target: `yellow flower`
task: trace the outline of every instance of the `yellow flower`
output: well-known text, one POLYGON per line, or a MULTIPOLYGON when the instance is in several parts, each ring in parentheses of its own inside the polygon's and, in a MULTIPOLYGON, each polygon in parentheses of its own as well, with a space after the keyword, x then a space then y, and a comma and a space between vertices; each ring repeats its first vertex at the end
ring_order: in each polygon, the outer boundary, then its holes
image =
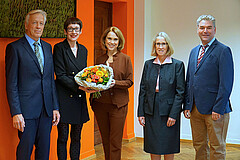
POLYGON ((103 82, 103 78, 99 78, 101 79, 98 80, 100 83, 103 82))
POLYGON ((101 71, 97 71, 96 74, 97 76, 101 77, 105 74, 101 71))
POLYGON ((91 78, 87 78, 86 80, 87 82, 91 82, 92 81, 91 78))
POLYGON ((108 77, 108 74, 105 74, 105 77, 108 77))
POLYGON ((107 72, 107 70, 103 68, 101 70, 105 75, 107 72))

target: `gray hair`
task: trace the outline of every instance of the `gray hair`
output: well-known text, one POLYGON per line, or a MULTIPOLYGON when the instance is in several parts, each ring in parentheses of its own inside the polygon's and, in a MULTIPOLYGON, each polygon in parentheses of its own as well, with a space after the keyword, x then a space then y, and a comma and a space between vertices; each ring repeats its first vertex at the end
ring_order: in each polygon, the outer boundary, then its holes
POLYGON ((28 24, 30 15, 36 14, 39 13, 43 15, 44 19, 44 24, 45 24, 47 19, 46 16, 47 18, 47 13, 45 11, 41 10, 33 10, 29 12, 28 13, 25 18, 25 23, 28 24))
POLYGON ((202 20, 211 21, 213 22, 214 29, 216 27, 215 24, 216 22, 214 21, 216 21, 214 17, 211 15, 201 15, 197 20, 197 26, 199 26, 199 24, 202 20))

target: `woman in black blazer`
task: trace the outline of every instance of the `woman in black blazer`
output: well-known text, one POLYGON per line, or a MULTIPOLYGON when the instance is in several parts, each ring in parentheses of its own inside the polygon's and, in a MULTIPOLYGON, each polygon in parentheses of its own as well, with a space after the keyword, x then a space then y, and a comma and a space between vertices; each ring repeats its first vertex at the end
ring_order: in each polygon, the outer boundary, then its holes
POLYGON ((180 113, 182 109, 182 104, 184 96, 185 86, 185 75, 184 66, 183 62, 175 59, 171 57, 174 51, 169 36, 163 32, 159 32, 153 41, 152 51, 151 55, 156 57, 145 62, 144 68, 141 81, 140 88, 138 110, 138 118, 139 122, 144 128, 144 151, 151 154, 151 160, 161 160, 161 155, 164 155, 164 160, 170 160, 174 159, 174 153, 180 153, 180 113))
POLYGON ((67 19, 64 24, 64 32, 67 37, 64 41, 59 43, 54 46, 53 56, 54 60, 54 65, 56 77, 56 88, 58 93, 59 103, 60 104, 59 108, 61 117, 60 122, 57 127, 58 127, 57 153, 59 160, 67 160, 67 151, 66 147, 69 133, 69 124, 71 124, 71 130, 70 137, 71 135, 70 154, 71 160, 79 160, 80 150, 80 146, 81 132, 83 124, 89 120, 89 116, 87 107, 86 96, 85 91, 88 91, 82 87, 78 86, 74 79, 75 74, 76 74, 87 66, 87 49, 82 45, 77 42, 77 40, 82 30, 82 22, 77 18, 73 17, 67 19))

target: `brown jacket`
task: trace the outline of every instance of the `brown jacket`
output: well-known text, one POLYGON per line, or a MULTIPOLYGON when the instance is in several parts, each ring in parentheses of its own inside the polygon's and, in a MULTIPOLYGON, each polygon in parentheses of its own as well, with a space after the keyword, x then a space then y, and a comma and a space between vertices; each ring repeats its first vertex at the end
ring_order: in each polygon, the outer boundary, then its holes
MULTIPOLYGON (((115 86, 105 91, 101 91, 101 97, 97 99, 92 99, 92 95, 90 100, 91 102, 96 101, 101 103, 105 103, 117 105, 118 108, 123 106, 127 104, 129 101, 129 95, 128 88, 130 88, 133 84, 133 70, 131 60, 129 56, 120 52, 119 52, 113 56, 113 63, 110 63, 110 65, 113 69, 115 82, 115 86)), ((96 65, 101 64, 106 64, 107 58, 108 60, 108 56, 109 55, 105 54, 99 57, 98 57, 96 61, 96 65)))

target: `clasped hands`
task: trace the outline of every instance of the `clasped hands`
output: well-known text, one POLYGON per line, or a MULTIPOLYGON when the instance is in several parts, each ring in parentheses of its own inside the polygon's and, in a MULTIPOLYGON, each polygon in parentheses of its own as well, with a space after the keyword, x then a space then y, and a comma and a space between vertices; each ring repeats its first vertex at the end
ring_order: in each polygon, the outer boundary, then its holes
MULTIPOLYGON (((94 93, 99 91, 97 90, 91 89, 88 87, 84 88, 86 87, 79 86, 79 89, 84 91, 88 93, 94 93)), ((115 81, 113 78, 110 85, 110 89, 111 88, 115 85, 115 81)))
MULTIPOLYGON (((168 117, 167 126, 167 127, 171 127, 171 126, 175 125, 176 120, 170 117, 168 117)), ((141 116, 142 117, 138 117, 138 122, 139 120, 140 125, 145 126, 145 117, 141 116)))

